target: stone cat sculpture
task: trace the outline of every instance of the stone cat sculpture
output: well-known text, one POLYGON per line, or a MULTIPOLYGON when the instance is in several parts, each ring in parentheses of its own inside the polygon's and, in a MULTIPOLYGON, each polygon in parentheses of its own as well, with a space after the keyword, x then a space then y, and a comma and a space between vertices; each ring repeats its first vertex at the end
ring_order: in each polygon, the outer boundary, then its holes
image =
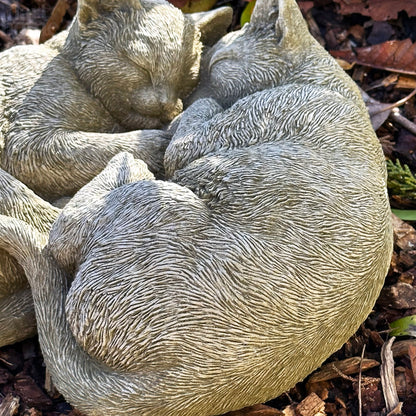
MULTIPOLYGON (((19 263, 4 250, 0 250, 0 346, 14 343, 34 335, 36 331, 35 315, 30 288, 24 272, 19 263)), ((47 203, 24 185, 6 172, 0 169, 0 214, 16 218, 25 221, 39 231, 46 243, 48 233, 60 210, 47 203)))
POLYGON ((1 167, 45 198, 52 199, 66 195, 71 195, 103 169, 111 157, 121 151, 128 151, 144 160, 152 171, 161 173, 163 154, 169 138, 163 131, 142 129, 157 129, 177 115, 182 109, 182 100, 197 84, 201 49, 200 35, 204 41, 212 43, 224 33, 231 20, 231 8, 222 8, 188 17, 164 0, 79 0, 77 15, 68 33, 39 46, 18 46, 0 54, 0 142, 2 146, 1 167))
POLYGON ((40 339, 45 361, 56 385, 70 403, 89 415, 182 416, 213 416, 276 397, 309 374, 350 337, 371 310, 387 272, 393 248, 384 158, 355 85, 311 37, 294 0, 257 1, 251 25, 222 39, 207 56, 200 86, 192 98, 196 100, 183 114, 165 154, 166 181, 155 180, 143 163, 124 153, 113 158, 105 170, 76 194, 54 222, 47 245, 33 228, 13 218, 0 217, 0 247, 16 257, 26 273, 32 288, 40 339))

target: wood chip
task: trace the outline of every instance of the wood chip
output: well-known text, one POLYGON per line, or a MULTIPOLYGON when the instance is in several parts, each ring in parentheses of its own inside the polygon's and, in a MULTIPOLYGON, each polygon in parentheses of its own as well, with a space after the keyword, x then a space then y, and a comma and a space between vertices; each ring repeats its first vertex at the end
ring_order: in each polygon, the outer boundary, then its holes
POLYGON ((325 402, 321 399, 315 393, 311 393, 303 400, 297 405, 296 410, 296 414, 300 416, 325 416, 325 402))
MULTIPOLYGON (((361 357, 352 357, 339 361, 335 361, 324 365, 312 375, 309 379, 308 383, 315 383, 323 381, 329 380, 340 377, 340 373, 347 375, 355 374, 359 372, 360 368, 361 357)), ((378 366, 380 364, 377 360, 363 358, 362 363, 362 371, 378 366)))
POLYGON ((403 221, 399 218, 396 215, 392 214, 393 234, 395 243, 399 248, 403 250, 410 249, 414 249, 416 246, 416 230, 409 224, 403 221))
POLYGON ((416 308, 416 287, 404 282, 399 282, 395 284, 383 288, 379 297, 376 303, 388 308, 403 309, 416 308))
POLYGON ((52 400, 44 393, 30 376, 26 374, 18 374, 14 383, 14 387, 17 393, 25 404, 30 407, 34 407, 41 410, 47 409, 52 406, 52 400))
POLYGON ((396 87, 400 89, 410 89, 408 90, 415 89, 416 87, 416 77, 412 76, 400 75, 396 84, 396 87))
POLYGON ((402 414, 402 407, 403 403, 399 402, 396 407, 391 411, 386 415, 388 416, 396 416, 394 415, 401 416, 402 414))
POLYGON ((394 358, 403 356, 409 354, 409 347, 414 346, 412 347, 416 347, 416 339, 410 339, 408 340, 404 340, 395 342, 392 346, 392 350, 394 358))
POLYGON ((20 403, 19 397, 14 397, 10 392, 3 400, 0 405, 0 416, 13 416, 17 414, 19 406, 19 401, 20 403))
POLYGON ((0 385, 8 383, 12 378, 13 377, 12 374, 5 369, 0 367, 0 385))

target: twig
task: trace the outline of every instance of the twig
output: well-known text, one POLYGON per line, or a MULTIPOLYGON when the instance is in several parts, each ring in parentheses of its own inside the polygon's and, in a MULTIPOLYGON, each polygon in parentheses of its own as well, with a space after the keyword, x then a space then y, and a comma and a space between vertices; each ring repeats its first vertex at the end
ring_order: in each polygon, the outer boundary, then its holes
POLYGON ((362 416, 362 364, 364 356, 366 345, 365 343, 363 346, 361 357, 359 372, 358 381, 358 392, 359 410, 359 416, 362 416))
POLYGON ((410 132, 416 135, 416 124, 412 122, 400 114, 400 112, 398 108, 394 108, 389 116, 391 119, 399 124, 410 132))
POLYGON ((405 97, 392 104, 388 104, 384 107, 382 107, 382 108, 370 113, 373 117, 376 114, 382 113, 389 110, 392 110, 404 104, 411 98, 416 94, 416 90, 415 88, 412 92, 405 97))
POLYGON ((352 382, 356 382, 356 379, 345 374, 340 370, 336 367, 335 363, 330 363, 332 364, 331 366, 336 373, 342 378, 348 380, 352 382))

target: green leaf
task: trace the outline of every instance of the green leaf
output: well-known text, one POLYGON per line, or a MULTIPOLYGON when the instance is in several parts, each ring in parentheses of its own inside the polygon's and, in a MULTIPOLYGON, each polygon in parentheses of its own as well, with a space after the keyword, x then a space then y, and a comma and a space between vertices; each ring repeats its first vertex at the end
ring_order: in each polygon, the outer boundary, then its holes
POLYGON ((412 172, 406 164, 403 165, 402 166, 398 158, 395 163, 389 160, 387 161, 387 165, 388 177, 387 186, 391 195, 396 195, 408 199, 412 200, 416 200, 416 179, 412 172))
POLYGON ((391 331, 390 334, 392 336, 412 336, 416 337, 416 315, 411 315, 406 317, 398 319, 390 324, 391 331))
POLYGON ((394 214, 401 219, 405 221, 416 221, 416 210, 406 210, 396 209, 392 209, 393 214, 394 214))
POLYGON ((241 15, 240 21, 240 25, 242 26, 247 23, 250 22, 252 12, 254 8, 256 1, 254 0, 252 0, 248 2, 248 3, 245 7, 241 15))

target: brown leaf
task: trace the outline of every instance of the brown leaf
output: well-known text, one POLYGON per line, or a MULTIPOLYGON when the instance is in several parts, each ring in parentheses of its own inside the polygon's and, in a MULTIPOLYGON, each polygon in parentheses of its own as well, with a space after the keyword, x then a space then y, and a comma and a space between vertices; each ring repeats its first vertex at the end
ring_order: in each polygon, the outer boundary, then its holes
POLYGON ((369 96, 366 92, 361 90, 362 97, 366 105, 371 121, 374 130, 376 130, 382 126, 387 119, 391 113, 391 109, 390 105, 386 103, 382 103, 376 100, 369 96))
POLYGON ((333 57, 345 60, 345 61, 388 71, 397 72, 410 75, 416 75, 416 44, 409 39, 397 40, 387 41, 376 45, 358 48, 351 50, 339 50, 341 51, 331 50, 330 52, 333 57))
POLYGON ((43 43, 48 40, 57 33, 62 24, 64 17, 70 6, 69 0, 58 0, 52 12, 50 17, 44 27, 42 28, 39 40, 39 43, 43 43))
POLYGON ((333 0, 340 5, 340 14, 346 15, 354 13, 358 13, 365 16, 370 16, 373 20, 378 21, 397 19, 399 11, 406 11, 409 17, 416 16, 416 2, 407 0, 333 0))
POLYGON ((387 22, 375 21, 372 25, 371 31, 367 38, 367 44, 372 45, 379 44, 384 42, 390 40, 392 35, 394 35, 394 30, 392 26, 387 22))

